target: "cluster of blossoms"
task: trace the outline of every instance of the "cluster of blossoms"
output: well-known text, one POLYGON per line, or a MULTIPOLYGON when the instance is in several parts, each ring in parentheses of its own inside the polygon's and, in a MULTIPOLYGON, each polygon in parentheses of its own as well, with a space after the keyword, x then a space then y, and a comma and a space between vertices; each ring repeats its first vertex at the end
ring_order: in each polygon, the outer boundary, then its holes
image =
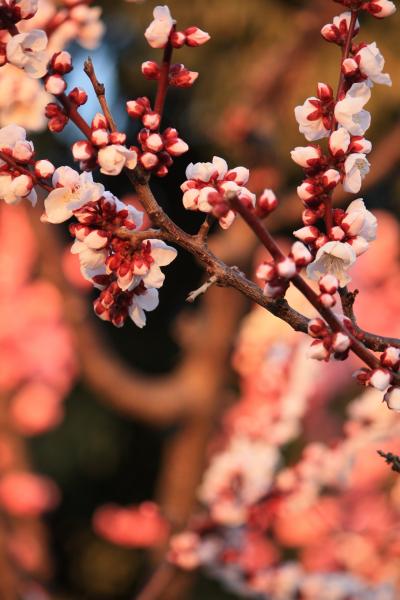
MULTIPOLYGON (((347 374, 353 369, 352 359, 342 364, 339 371, 332 365, 310 360, 305 350, 307 342, 257 306, 246 318, 241 328, 233 360, 240 379, 240 400, 224 414, 221 429, 211 443, 209 464, 198 493, 203 508, 191 520, 187 529, 170 537, 168 560, 183 570, 202 568, 236 594, 273 600, 293 600, 300 597, 309 600, 346 600, 353 597, 362 600, 396 600, 399 591, 397 526, 400 516, 398 476, 390 476, 384 463, 377 457, 371 462, 371 455, 384 444, 398 446, 399 425, 395 413, 381 410, 378 390, 369 389, 349 404, 343 433, 327 407, 348 384, 347 374), (295 461, 290 450, 298 445, 303 449, 295 461)), ((163 544, 166 526, 156 509, 146 504, 136 507, 103 506, 96 511, 93 523, 98 534, 119 545, 133 547, 163 544)), ((398 287, 392 289, 396 299, 384 324, 377 312, 371 315, 369 308, 375 294, 381 295, 399 271, 397 262, 399 231, 395 225, 392 256, 382 241, 373 246, 371 261, 362 260, 355 268, 355 281, 358 286, 364 277, 371 285, 365 291, 361 320, 393 334, 393 319, 397 311, 398 287), (385 279, 373 270, 382 251, 390 262, 385 279)), ((299 310, 304 311, 305 301, 289 289, 289 302, 299 310)), ((382 363, 397 366, 398 358, 393 349, 383 354, 382 363)), ((381 214, 385 238, 393 237, 390 225, 381 214)), ((312 323, 314 334, 324 324, 316 319, 312 323)))
POLYGON ((48 72, 50 59, 54 54, 62 51, 68 43, 75 39, 83 48, 92 49, 98 45, 104 31, 104 24, 100 21, 101 11, 100 7, 91 7, 89 1, 64 0, 60 3, 47 0, 39 3, 35 0, 24 2, 14 1, 1 4, 0 31, 0 83, 3 93, 0 102, 0 126, 15 123, 32 131, 38 131, 44 128, 46 124, 44 110, 51 98, 40 81, 48 72))
MULTIPOLYGON (((328 137, 328 154, 318 144, 295 148, 291 153, 293 161, 304 169, 306 178, 296 191, 304 205, 303 218, 304 227, 293 234, 307 244, 316 258, 307 270, 308 277, 318 279, 326 272, 337 277, 340 287, 345 286, 350 280, 347 271, 354 263, 357 257, 368 249, 369 243, 376 238, 376 219, 365 207, 362 199, 354 200, 345 211, 332 208, 332 193, 338 184, 342 183, 345 191, 356 194, 360 191, 363 179, 370 169, 367 155, 371 150, 371 143, 363 137, 371 122, 370 114, 364 108, 371 95, 371 87, 375 84, 391 85, 390 77, 383 72, 384 60, 375 43, 369 44, 363 42, 358 44, 350 43, 342 61, 342 75, 336 100, 330 85, 319 83, 317 96, 308 98, 303 105, 295 108, 295 114, 300 130, 308 141, 314 142, 322 138, 328 137), (321 230, 321 221, 325 221, 325 228, 321 230)), ((353 12, 342 13, 322 29, 323 38, 342 46, 359 32, 359 24, 352 4, 353 12)), ((372 3, 365 3, 360 7, 378 15, 377 2, 371 10, 372 3)), ((385 5, 381 17, 389 14, 385 5)))
POLYGON ((183 204, 186 209, 210 213, 218 219, 221 227, 228 228, 235 218, 235 212, 230 208, 229 201, 230 194, 234 194, 249 207, 254 207, 256 203, 256 197, 245 186, 249 178, 249 170, 243 167, 239 167, 229 170, 225 160, 215 156, 211 162, 191 164, 186 169, 187 180, 180 186, 183 193, 183 204))
POLYGON ((256 596, 273 600, 303 598, 310 600, 345 600, 349 598, 394 600, 398 593, 396 536, 389 533, 399 518, 398 482, 377 458, 372 467, 369 453, 382 444, 394 444, 399 427, 394 414, 380 411, 376 390, 368 390, 349 405, 345 433, 340 434, 325 406, 346 384, 346 378, 333 374, 329 368, 306 357, 304 343, 257 307, 244 321, 233 361, 241 378, 241 400, 225 414, 222 431, 218 436, 198 495, 206 511, 194 517, 187 531, 171 536, 169 560, 186 571, 201 567, 235 593, 248 597, 256 596), (296 463, 287 464, 284 449, 301 437, 304 450, 296 463), (373 513, 379 522, 369 519, 373 513), (290 551, 291 560, 284 559, 290 551))
POLYGON ((152 48, 164 49, 164 60, 161 66, 154 61, 147 61, 142 64, 142 73, 146 79, 158 81, 158 92, 153 109, 150 100, 146 97, 140 97, 126 102, 126 108, 129 116, 140 120, 143 126, 139 133, 137 138, 139 146, 135 148, 140 166, 146 171, 150 171, 159 178, 167 175, 169 167, 173 164, 173 158, 180 156, 188 151, 188 145, 180 138, 177 130, 170 127, 160 133, 161 115, 167 86, 187 88, 191 86, 198 77, 198 73, 190 71, 182 64, 170 64, 167 57, 173 50, 186 45, 193 47, 202 45, 210 39, 209 34, 196 27, 189 27, 184 32, 176 31, 176 21, 172 18, 168 6, 157 6, 153 13, 154 19, 146 30, 145 35, 147 41, 152 48))
MULTIPOLYGON (((54 482, 47 477, 31 472, 21 453, 24 443, 20 436, 32 437, 42 434, 58 426, 63 419, 64 411, 63 400, 70 390, 75 380, 77 368, 72 337, 64 321, 62 297, 56 288, 46 280, 35 276, 39 251, 24 205, 8 206, 3 203, 0 207, 0 283, 2 290, 0 301, 0 351, 2 362, 0 373, 0 395, 8 401, 2 405, 2 425, 0 433, 0 507, 3 522, 7 528, 7 536, 2 539, 3 548, 23 576, 23 589, 18 589, 22 597, 29 597, 37 589, 34 581, 43 572, 44 550, 40 535, 40 516, 56 506, 61 495, 54 482)), ((47 598, 44 592, 40 597, 47 598)))
POLYGON ((53 174, 52 181, 54 188, 46 198, 44 220, 53 223, 61 223, 74 216, 76 220, 70 226, 71 233, 76 239, 70 251, 79 255, 82 275, 102 291, 94 304, 96 314, 104 320, 110 321, 118 327, 122 326, 129 314, 138 327, 143 327, 146 321, 145 312, 153 310, 158 304, 158 290, 162 285, 165 278, 159 267, 167 265, 176 257, 176 250, 157 239, 145 239, 136 243, 129 242, 129 233, 140 229, 142 222, 142 213, 133 207, 122 202, 105 190, 103 185, 94 182, 91 173, 80 174, 69 167, 59 167, 53 174))

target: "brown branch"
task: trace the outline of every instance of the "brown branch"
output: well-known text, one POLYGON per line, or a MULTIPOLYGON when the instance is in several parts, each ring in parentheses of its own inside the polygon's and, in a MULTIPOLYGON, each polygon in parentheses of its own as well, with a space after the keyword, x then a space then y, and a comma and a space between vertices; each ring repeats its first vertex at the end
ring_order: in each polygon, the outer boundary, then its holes
POLYGON ((98 99, 104 115, 106 118, 109 125, 111 131, 114 132, 118 130, 116 123, 109 108, 105 95, 105 88, 104 84, 99 82, 95 74, 94 67, 92 61, 90 57, 84 62, 84 72, 89 78, 92 84, 95 93, 98 99))

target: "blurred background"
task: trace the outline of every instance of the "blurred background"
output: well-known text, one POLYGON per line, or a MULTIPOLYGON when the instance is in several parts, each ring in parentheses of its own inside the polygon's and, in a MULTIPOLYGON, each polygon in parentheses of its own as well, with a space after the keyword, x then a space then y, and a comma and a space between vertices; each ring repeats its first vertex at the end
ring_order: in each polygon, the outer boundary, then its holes
MULTIPOLYGON (((7 467, 11 446, 20 466, 52 479, 59 490, 47 490, 56 507, 44 516, 16 517, 13 524, 4 523, 0 533, 0 569, 11 569, 2 553, 9 535, 14 535, 13 566, 22 560, 56 600, 124 600, 135 597, 162 554, 162 542, 155 551, 110 542, 93 527, 93 516, 103 504, 134 505, 153 499, 176 531, 184 527, 197 506, 196 491, 221 426, 223 412, 232 408, 244 392, 232 358, 243 316, 252 308, 234 291, 214 288, 191 307, 184 298, 204 280, 200 267, 182 251, 167 270, 159 308, 148 316, 148 324, 142 331, 129 322, 120 330, 92 317, 91 290, 86 288, 68 251, 69 231, 41 225, 22 207, 2 209, 0 253, 1 276, 0 391, 2 399, 0 469, 7 467), (58 398, 46 400, 50 387, 58 398), (21 374, 20 361, 31 366, 21 374)), ((250 190, 259 193, 266 187, 274 188, 282 204, 271 218, 271 229, 283 238, 300 224, 301 206, 294 193, 302 174, 290 159, 289 150, 302 143, 292 109, 314 93, 318 80, 336 86, 338 75, 338 47, 324 42, 318 32, 342 7, 327 0, 170 0, 169 6, 181 29, 194 24, 210 33, 211 41, 201 48, 180 50, 177 60, 201 74, 193 88, 169 91, 164 124, 174 126, 191 147, 188 154, 176 160, 167 178, 151 183, 155 194, 170 216, 188 231, 195 232, 202 219, 182 209, 180 188, 187 163, 223 156, 231 167, 242 165, 251 169, 250 190)), ((399 166, 400 153, 400 15, 382 21, 364 17, 362 39, 377 41, 395 85, 391 88, 375 86, 369 107, 373 123, 367 137, 373 141, 372 170, 364 183, 364 198, 368 208, 386 212, 388 244, 363 262, 355 283, 371 288, 359 305, 359 324, 382 333, 399 334, 397 321, 398 297, 388 282, 397 265, 400 182, 399 166)), ((141 77, 140 66, 144 60, 159 60, 159 52, 148 47, 142 33, 152 18, 153 2, 132 3, 120 1, 101 3, 106 31, 102 45, 91 53, 99 79, 105 83, 112 113, 133 144, 136 128, 125 112, 125 101, 140 96, 154 97, 154 84, 141 77)), ((213 232, 210 245, 220 257, 250 274, 261 255, 251 234, 238 222, 226 233, 213 232)), ((164 597, 221 600, 238 596, 203 571, 164 597)), ((70 124, 60 136, 40 132, 33 136, 38 155, 50 158, 57 165, 72 164, 69 146, 78 132, 70 124)), ((69 85, 88 88, 81 67, 89 51, 71 43, 75 68, 68 78, 69 85)), ((134 202, 128 181, 121 177, 101 180, 118 197, 134 202)), ((335 426, 344 421, 344 405, 360 391, 351 386, 334 397, 341 410, 334 416, 335 426)), ((93 96, 82 111, 89 120, 98 108, 93 96)), ((329 434, 314 425, 307 430, 312 441, 329 434)), ((21 485, 19 498, 32 494, 21 485)), ((348 199, 338 194, 337 205, 343 205, 348 199)))

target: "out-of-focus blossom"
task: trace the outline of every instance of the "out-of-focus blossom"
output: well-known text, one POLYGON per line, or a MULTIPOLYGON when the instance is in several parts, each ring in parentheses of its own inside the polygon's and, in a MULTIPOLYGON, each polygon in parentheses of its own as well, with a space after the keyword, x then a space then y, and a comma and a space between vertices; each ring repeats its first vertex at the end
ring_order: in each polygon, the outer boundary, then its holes
POLYGON ((46 51, 47 43, 47 36, 43 30, 32 30, 28 33, 22 33, 11 37, 7 44, 7 58, 10 63, 24 70, 27 74, 36 79, 43 77, 47 71, 47 65, 49 58, 46 51))
POLYGON ((154 19, 145 31, 145 37, 147 41, 152 48, 164 48, 166 45, 175 22, 172 18, 168 6, 156 6, 153 12, 154 19))

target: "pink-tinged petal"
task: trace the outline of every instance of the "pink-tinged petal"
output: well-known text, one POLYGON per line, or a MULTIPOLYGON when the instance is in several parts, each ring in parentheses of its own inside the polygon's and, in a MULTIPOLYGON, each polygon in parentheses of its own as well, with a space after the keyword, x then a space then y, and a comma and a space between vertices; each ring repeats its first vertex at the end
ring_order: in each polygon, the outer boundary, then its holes
POLYGON ((227 163, 224 159, 217 156, 214 156, 212 162, 213 165, 216 169, 218 173, 218 179, 220 180, 224 178, 227 173, 228 169, 228 167, 227 163))
POLYGON ((152 265, 150 269, 147 274, 143 278, 143 282, 147 288, 161 288, 165 280, 165 276, 157 265, 152 265))
POLYGON ((68 207, 68 203, 70 199, 70 192, 67 188, 61 187, 53 190, 47 197, 44 202, 47 221, 54 224, 59 224, 69 219, 72 215, 72 211, 68 207))
POLYGON ((173 247, 169 246, 161 240, 155 239, 151 239, 147 240, 151 243, 151 255, 154 260, 158 266, 164 266, 168 265, 176 258, 177 254, 177 250, 173 247))

